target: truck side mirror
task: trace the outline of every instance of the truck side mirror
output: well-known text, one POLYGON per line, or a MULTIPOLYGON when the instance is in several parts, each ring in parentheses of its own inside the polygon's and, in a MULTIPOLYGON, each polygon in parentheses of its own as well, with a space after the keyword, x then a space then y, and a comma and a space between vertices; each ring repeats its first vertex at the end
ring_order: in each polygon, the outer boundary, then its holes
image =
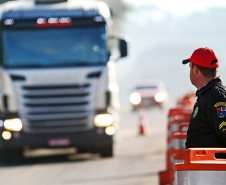
POLYGON ((128 54, 127 44, 126 40, 122 39, 119 39, 119 43, 120 55, 121 59, 122 57, 126 57, 128 54))

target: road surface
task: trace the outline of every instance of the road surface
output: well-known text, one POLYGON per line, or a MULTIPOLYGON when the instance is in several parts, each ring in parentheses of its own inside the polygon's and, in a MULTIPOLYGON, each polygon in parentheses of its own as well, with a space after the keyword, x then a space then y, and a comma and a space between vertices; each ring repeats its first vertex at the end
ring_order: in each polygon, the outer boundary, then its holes
POLYGON ((137 113, 130 111, 130 107, 126 106, 121 112, 121 122, 116 139, 115 150, 115 156, 112 158, 102 158, 97 154, 73 154, 74 150, 56 150, 50 151, 44 150, 40 150, 24 153, 27 157, 23 160, 12 163, 0 164, 0 184, 9 185, 23 185, 27 184, 38 185, 47 185, 51 184, 58 185, 132 185, 158 185, 158 172, 165 169, 165 152, 166 130, 166 118, 167 110, 154 109, 145 111, 144 122, 143 123, 146 127, 145 131, 147 131, 145 135, 139 135, 139 121, 137 113))

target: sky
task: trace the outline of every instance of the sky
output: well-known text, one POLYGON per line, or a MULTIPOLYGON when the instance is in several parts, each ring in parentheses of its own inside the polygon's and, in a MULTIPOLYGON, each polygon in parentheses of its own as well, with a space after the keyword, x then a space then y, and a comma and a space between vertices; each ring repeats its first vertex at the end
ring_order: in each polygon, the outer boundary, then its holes
POLYGON ((154 5, 166 12, 176 16, 185 16, 195 12, 204 11, 205 11, 205 9, 212 7, 226 7, 226 1, 224 0, 123 0, 126 2, 134 6, 154 5))
POLYGON ((127 85, 126 89, 131 89, 135 80, 143 78, 154 78, 163 81, 166 85, 171 97, 180 97, 184 92, 188 92, 191 90, 195 90, 195 87, 191 85, 189 77, 189 67, 181 64, 181 61, 186 58, 189 58, 194 50, 200 47, 209 47, 217 51, 221 61, 219 71, 219 73, 225 83, 226 83, 226 75, 224 72, 226 68, 226 48, 225 44, 226 40, 225 36, 226 28, 225 21, 226 23, 226 0, 155 0, 124 0, 125 2, 134 6, 134 10, 127 13, 126 20, 127 22, 124 27, 125 35, 130 38, 129 47, 129 56, 125 59, 129 61, 125 62, 118 63, 119 74, 121 74, 121 81, 124 87, 127 85), (131 74, 135 77, 132 79, 131 74))

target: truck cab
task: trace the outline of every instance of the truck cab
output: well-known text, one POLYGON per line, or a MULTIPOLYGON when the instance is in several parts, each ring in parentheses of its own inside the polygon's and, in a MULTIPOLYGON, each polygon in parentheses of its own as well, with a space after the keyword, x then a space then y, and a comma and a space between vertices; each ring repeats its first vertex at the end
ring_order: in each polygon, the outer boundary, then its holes
POLYGON ((74 147, 80 152, 92 152, 99 153, 104 157, 113 155, 114 136, 117 130, 119 101, 115 65, 116 60, 127 55, 127 44, 125 40, 112 36, 111 32, 112 22, 109 7, 104 2, 91 0, 74 0, 51 2, 51 3, 21 0, 0 4, 0 124, 0 159, 4 161, 16 155, 22 156, 24 149, 74 147), (113 40, 117 42, 118 55, 113 55, 114 47, 113 40))

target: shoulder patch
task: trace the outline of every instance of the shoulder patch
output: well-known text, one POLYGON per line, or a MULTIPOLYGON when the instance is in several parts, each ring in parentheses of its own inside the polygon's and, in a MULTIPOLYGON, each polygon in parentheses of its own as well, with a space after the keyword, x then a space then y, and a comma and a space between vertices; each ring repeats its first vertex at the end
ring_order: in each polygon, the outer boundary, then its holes
POLYGON ((195 118, 196 114, 197 116, 198 110, 199 108, 197 106, 193 113, 193 116, 191 117, 195 118))
POLYGON ((225 118, 226 116, 226 102, 219 102, 214 105, 215 109, 216 107, 217 116, 220 118, 225 118))

